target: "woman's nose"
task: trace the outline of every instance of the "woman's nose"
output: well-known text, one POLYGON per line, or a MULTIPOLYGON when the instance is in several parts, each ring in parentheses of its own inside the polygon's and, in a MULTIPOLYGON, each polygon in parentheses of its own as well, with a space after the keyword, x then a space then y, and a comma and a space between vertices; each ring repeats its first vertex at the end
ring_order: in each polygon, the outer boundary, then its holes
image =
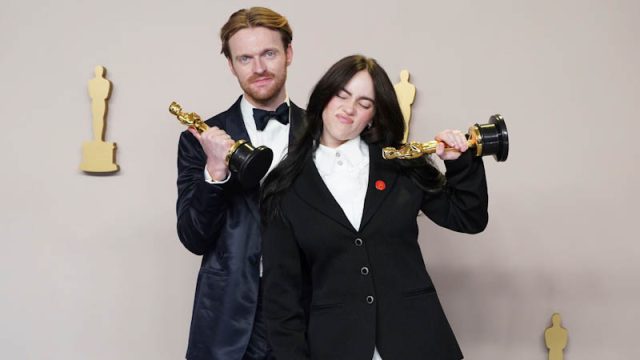
POLYGON ((343 108, 346 114, 353 115, 355 111, 355 102, 351 101, 346 101, 343 108))

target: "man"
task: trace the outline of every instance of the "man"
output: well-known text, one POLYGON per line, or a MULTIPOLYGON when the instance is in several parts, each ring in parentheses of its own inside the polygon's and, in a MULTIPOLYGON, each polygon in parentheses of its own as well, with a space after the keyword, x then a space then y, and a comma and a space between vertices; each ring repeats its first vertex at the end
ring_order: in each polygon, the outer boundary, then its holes
POLYGON ((177 227, 180 240, 188 250, 203 257, 198 277, 187 354, 188 360, 241 360, 270 359, 270 349, 266 339, 260 303, 261 253, 260 224, 257 187, 249 189, 241 185, 225 164, 225 157, 235 140, 246 139, 255 147, 265 145, 274 151, 274 166, 281 158, 293 136, 294 131, 302 124, 303 111, 288 100, 285 87, 287 68, 293 57, 291 29, 286 18, 268 8, 254 7, 234 12, 221 30, 222 52, 226 57, 231 71, 238 80, 243 94, 228 110, 206 121, 210 128, 201 134, 191 128, 180 136, 178 155, 178 174, 177 227))

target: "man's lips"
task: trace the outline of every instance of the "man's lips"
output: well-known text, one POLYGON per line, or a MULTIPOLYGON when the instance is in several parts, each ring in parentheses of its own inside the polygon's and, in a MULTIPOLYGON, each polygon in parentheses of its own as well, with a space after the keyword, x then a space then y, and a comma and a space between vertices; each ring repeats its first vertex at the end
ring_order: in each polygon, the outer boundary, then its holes
POLYGON ((252 84, 260 86, 263 85, 270 83, 272 81, 272 77, 260 77, 252 80, 252 84))

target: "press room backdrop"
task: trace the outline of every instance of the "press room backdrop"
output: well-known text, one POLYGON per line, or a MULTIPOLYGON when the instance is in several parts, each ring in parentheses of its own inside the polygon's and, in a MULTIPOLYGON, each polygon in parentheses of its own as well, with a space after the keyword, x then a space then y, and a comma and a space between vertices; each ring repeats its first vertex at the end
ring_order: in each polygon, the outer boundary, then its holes
POLYGON ((634 359, 640 355, 637 337, 640 327, 640 244, 638 240, 640 97, 640 3, 633 1, 538 0, 434 1, 277 1, 265 2, 197 0, 177 2, 141 0, 80 1, 3 1, 0 16, 0 101, 2 105, 0 215, 0 357, 6 359, 179 359, 184 357, 199 258, 187 252, 177 238, 175 228, 176 144, 182 127, 166 109, 173 99, 206 117, 226 109, 241 92, 219 49, 218 30, 233 11, 254 5, 267 5, 288 16, 294 31, 294 60, 289 69, 288 91, 294 102, 305 107, 312 86, 333 62, 348 54, 361 53, 377 58, 397 83, 401 69, 408 69, 417 90, 410 139, 425 141, 444 128, 463 128, 499 112, 507 121, 511 145, 508 162, 501 163, 485 158, 490 197, 490 222, 485 232, 471 237, 440 229, 422 215, 420 245, 450 321, 468 359, 546 360, 543 334, 553 312, 560 312, 569 334, 566 360, 634 359), (105 140, 116 142, 120 172, 108 177, 89 176, 79 172, 82 142, 92 138, 90 104, 86 85, 97 64, 104 65, 113 84, 105 140))

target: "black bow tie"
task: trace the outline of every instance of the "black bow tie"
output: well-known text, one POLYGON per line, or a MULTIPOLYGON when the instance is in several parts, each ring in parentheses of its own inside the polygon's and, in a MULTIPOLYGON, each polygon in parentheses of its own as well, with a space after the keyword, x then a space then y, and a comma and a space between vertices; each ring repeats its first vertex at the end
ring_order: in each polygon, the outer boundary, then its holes
POLYGON ((289 121, 289 107, 287 103, 283 103, 274 111, 270 111, 259 109, 253 108, 253 115, 256 125, 257 131, 263 131, 267 124, 270 119, 275 119, 281 123, 286 125, 289 121))

